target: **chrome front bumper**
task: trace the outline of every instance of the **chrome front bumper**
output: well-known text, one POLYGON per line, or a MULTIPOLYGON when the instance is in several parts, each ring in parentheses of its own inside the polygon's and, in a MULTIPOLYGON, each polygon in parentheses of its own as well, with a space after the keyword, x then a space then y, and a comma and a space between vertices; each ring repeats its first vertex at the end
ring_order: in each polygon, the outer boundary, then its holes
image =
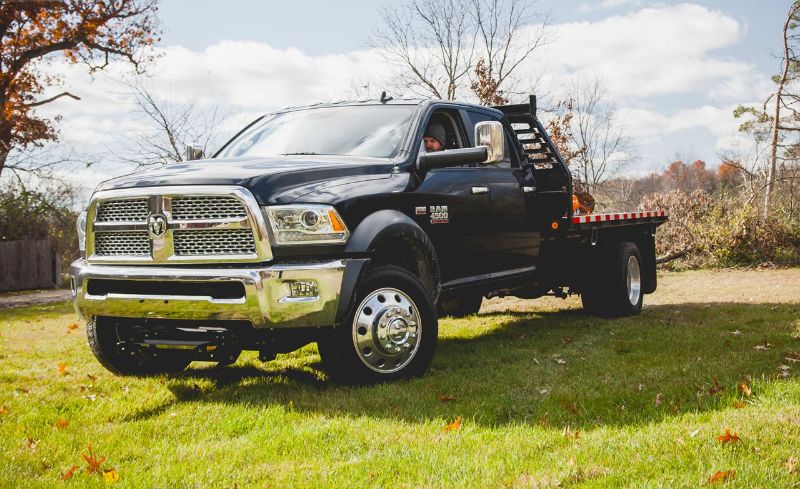
POLYGON ((336 260, 325 262, 274 265, 264 267, 208 268, 96 265, 81 259, 71 264, 72 290, 75 309, 82 318, 88 319, 94 316, 108 316, 132 318, 218 320, 248 320, 257 328, 275 328, 334 325, 340 298, 346 260, 336 260), (219 283, 241 282, 244 291, 242 298, 217 298, 208 295, 164 294, 141 293, 142 286, 137 293, 111 292, 93 295, 89 290, 91 280, 122 281, 129 283, 153 282, 160 285, 174 283, 178 291, 182 282, 212 286, 219 283), (291 287, 292 283, 316 284, 302 296, 293 296, 291 287))

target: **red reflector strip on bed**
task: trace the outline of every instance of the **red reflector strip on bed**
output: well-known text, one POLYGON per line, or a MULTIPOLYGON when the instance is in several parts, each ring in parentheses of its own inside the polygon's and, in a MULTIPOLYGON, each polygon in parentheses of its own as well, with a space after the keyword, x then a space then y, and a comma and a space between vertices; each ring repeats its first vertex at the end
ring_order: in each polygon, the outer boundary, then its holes
POLYGON ((639 219, 657 217, 668 217, 669 213, 665 211, 647 211, 645 212, 611 213, 603 214, 595 214, 574 216, 572 220, 573 224, 624 220, 639 219))

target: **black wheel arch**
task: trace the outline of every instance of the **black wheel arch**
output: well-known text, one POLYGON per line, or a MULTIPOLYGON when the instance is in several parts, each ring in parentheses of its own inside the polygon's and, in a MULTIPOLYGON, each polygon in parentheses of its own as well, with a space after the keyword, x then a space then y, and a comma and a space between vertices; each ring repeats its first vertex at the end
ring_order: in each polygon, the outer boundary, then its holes
POLYGON ((418 276, 429 290, 434 303, 438 299, 441 279, 437 254, 430 239, 421 227, 408 216, 397 210, 386 209, 374 212, 362 220, 353 232, 345 248, 345 254, 369 258, 369 266, 396 265, 406 269, 418 276))

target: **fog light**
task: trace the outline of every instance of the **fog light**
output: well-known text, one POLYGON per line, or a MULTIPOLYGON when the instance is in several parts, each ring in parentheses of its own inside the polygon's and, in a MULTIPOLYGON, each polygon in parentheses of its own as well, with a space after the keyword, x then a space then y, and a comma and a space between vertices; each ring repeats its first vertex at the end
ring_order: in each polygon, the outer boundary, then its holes
POLYGON ((316 281, 312 280, 299 280, 295 281, 290 281, 286 282, 289 288, 289 298, 315 298, 319 296, 319 289, 316 281))

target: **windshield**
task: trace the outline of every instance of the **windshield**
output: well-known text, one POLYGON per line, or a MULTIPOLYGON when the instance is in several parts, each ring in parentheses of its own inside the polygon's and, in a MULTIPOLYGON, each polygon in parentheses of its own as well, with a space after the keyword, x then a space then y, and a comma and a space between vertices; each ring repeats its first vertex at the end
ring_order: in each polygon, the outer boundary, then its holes
POLYGON ((344 106, 315 108, 274 114, 267 116, 229 143, 218 156, 223 157, 295 155, 345 155, 384 158, 394 157, 399 151, 401 142, 409 126, 416 106, 412 105, 364 105, 360 106, 344 106))

